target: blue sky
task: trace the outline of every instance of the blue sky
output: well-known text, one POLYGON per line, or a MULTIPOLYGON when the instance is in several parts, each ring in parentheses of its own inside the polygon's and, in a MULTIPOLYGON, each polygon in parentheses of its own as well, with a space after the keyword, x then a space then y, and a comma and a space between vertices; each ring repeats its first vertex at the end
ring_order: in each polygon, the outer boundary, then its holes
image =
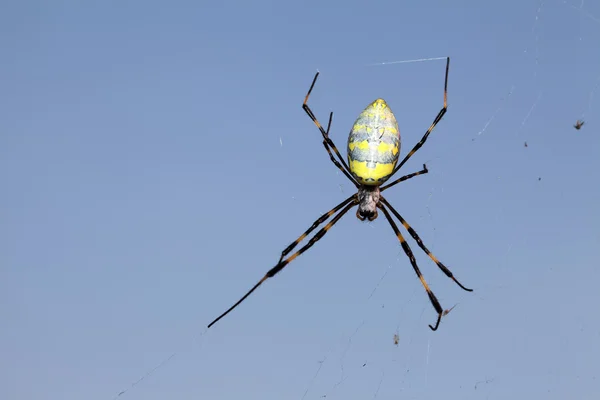
POLYGON ((600 91, 594 93, 600 69, 600 4, 570 0, 483 2, 308 1, 140 2, 3 2, 0 6, 0 82, 0 244, 0 399, 113 399, 120 392, 119 400, 194 399, 405 399, 597 398, 599 391, 600 322, 594 310, 599 302, 598 236, 600 91), (450 56, 449 110, 424 147, 401 170, 415 172, 426 161, 431 173, 393 187, 385 196, 420 234, 424 242, 475 293, 466 293, 445 277, 409 238, 422 271, 445 308, 458 304, 434 333, 426 326, 437 317, 385 218, 362 224, 350 212, 319 242, 208 332, 204 328, 275 264, 281 251, 320 215, 351 194, 352 187, 329 161, 318 131, 300 107, 316 69, 322 72, 309 104, 324 124, 331 109, 335 112, 331 136, 345 156, 346 135, 359 112, 375 98, 384 97, 398 118, 403 141, 402 156, 417 142, 442 106, 444 60, 367 67, 367 63, 450 56), (175 353, 171 359, 132 388, 133 383, 175 353), (571 126, 583 116, 587 123, 578 131, 571 126))

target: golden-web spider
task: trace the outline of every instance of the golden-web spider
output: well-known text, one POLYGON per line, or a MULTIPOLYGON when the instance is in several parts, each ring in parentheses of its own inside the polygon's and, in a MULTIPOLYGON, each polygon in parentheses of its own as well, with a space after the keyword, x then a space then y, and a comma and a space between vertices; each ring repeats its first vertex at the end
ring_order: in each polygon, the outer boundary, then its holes
POLYGON ((418 151, 447 111, 447 88, 450 58, 448 56, 445 74, 444 95, 443 106, 422 138, 404 158, 398 165, 400 148, 400 133, 396 118, 387 104, 383 99, 377 99, 366 107, 357 118, 349 134, 348 141, 348 165, 344 160, 329 135, 333 112, 330 113, 327 131, 322 127, 307 103, 320 72, 315 75, 302 107, 313 121, 322 134, 324 146, 334 164, 357 187, 357 192, 320 217, 301 235, 282 252, 278 263, 265 274, 245 295, 226 311, 208 325, 209 328, 239 305, 265 281, 274 276, 323 237, 330 228, 342 218, 351 208, 358 206, 356 216, 361 220, 375 221, 380 209, 391 226, 438 315, 435 326, 428 325, 433 331, 437 330, 443 315, 447 314, 450 310, 444 310, 421 273, 411 249, 391 216, 390 211, 399 221, 420 247, 443 272, 464 290, 473 291, 464 286, 453 276, 452 272, 429 251, 415 231, 381 194, 385 190, 399 183, 428 172, 425 163, 422 170, 401 177, 383 186, 380 186, 396 173, 414 153, 418 151), (305 238, 313 231, 332 216, 334 217, 322 228, 302 247, 287 258, 288 254, 305 238))

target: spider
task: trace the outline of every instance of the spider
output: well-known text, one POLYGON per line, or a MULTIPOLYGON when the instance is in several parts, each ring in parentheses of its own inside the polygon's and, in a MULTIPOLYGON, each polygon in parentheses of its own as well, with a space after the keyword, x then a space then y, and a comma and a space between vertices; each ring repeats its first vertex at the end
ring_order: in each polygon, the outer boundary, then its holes
POLYGON ((575 125, 574 126, 575 129, 579 130, 581 129, 585 122, 582 120, 577 120, 575 125))
POLYGON ((435 326, 429 325, 433 332, 437 330, 443 315, 447 314, 450 310, 444 310, 421 273, 411 249, 389 212, 395 216, 420 247, 443 272, 465 291, 473 291, 464 286, 454 277, 452 272, 429 251, 416 232, 383 196, 382 192, 399 183, 428 172, 425 163, 422 170, 405 175, 384 185, 423 145, 432 131, 447 111, 447 90, 450 59, 448 56, 445 73, 444 96, 443 106, 422 138, 398 165, 401 140, 397 120, 386 102, 380 98, 375 100, 362 111, 356 120, 349 134, 347 146, 348 164, 344 160, 329 135, 333 115, 331 111, 326 131, 322 126, 307 103, 319 75, 317 71, 305 98, 302 107, 318 128, 323 138, 323 144, 333 163, 357 188, 357 192, 340 203, 317 219, 306 231, 282 251, 279 261, 237 302, 208 325, 209 328, 233 310, 257 289, 266 280, 273 277, 323 237, 350 209, 357 206, 356 217, 362 221, 374 221, 378 216, 378 209, 382 212, 393 230, 438 315, 435 326), (312 237, 304 246, 286 258, 303 239, 332 216, 334 217, 312 237))

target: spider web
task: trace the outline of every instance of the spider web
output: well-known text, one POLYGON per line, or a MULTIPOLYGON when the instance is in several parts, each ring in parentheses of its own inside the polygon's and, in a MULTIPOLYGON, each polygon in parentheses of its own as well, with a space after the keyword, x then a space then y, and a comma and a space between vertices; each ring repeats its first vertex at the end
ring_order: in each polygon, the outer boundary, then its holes
MULTIPOLYGON (((435 338, 429 337, 425 341, 415 336, 414 332, 403 330, 401 326, 414 326, 423 323, 421 317, 427 306, 421 308, 419 320, 408 323, 402 316, 402 308, 411 304, 414 295, 421 288, 417 287, 399 309, 396 329, 390 329, 386 348, 378 353, 373 341, 382 340, 359 334, 370 324, 378 324, 372 320, 380 303, 373 301, 373 296, 384 280, 393 279, 390 265, 365 301, 365 317, 359 317, 355 328, 346 329, 343 338, 335 342, 318 364, 300 399, 378 398, 382 393, 383 386, 387 398, 425 398, 417 394, 429 385, 428 370, 435 348, 435 338), (426 355, 417 362, 411 349, 418 341, 419 351, 426 355), (415 371, 420 368, 419 374, 422 379, 415 379, 415 371), (397 348, 393 343, 399 338, 397 348)), ((579 31, 585 25, 590 30, 596 29, 595 33, 600 33, 600 19, 586 8, 585 0, 576 5, 567 1, 542 0, 537 3, 526 45, 521 51, 515 50, 515 58, 520 57, 523 65, 519 75, 509 77, 510 83, 505 93, 498 93, 497 103, 488 117, 483 119, 480 128, 473 128, 471 136, 460 146, 465 149, 488 136, 499 135, 507 137, 514 143, 515 151, 520 151, 524 141, 535 138, 535 128, 530 129, 530 123, 537 118, 537 113, 546 106, 545 101, 554 101, 551 88, 542 89, 550 84, 540 80, 540 74, 553 55, 550 44, 545 41, 545 32, 552 28, 545 20, 545 12, 550 10, 565 14, 558 22, 568 23, 572 18, 570 11, 580 16, 579 31), (505 122, 502 128, 496 129, 499 121, 505 122), (514 134, 504 127, 512 125, 514 134)), ((559 78, 572 81, 580 87, 579 98, 572 99, 576 112, 570 116, 569 122, 581 120, 594 125, 600 123, 600 112, 594 105, 594 97, 600 85, 600 76, 581 75, 576 77, 572 69, 559 78)), ((495 392, 493 387, 501 382, 483 371, 480 378, 460 386, 467 398, 492 398, 495 392)), ((509 239, 499 246, 494 269, 501 272, 508 267, 512 248, 527 246, 526 238, 509 239)), ((425 208, 429 221, 430 249, 435 252, 435 225, 431 210, 431 199, 443 195, 443 185, 431 187, 425 208)), ((491 282, 478 288, 476 296, 483 301, 492 293, 505 290, 505 285, 491 282)), ((374 63, 368 65, 381 67, 402 64, 440 60, 445 57, 425 57, 421 58, 374 63)), ((581 48, 581 52, 596 52, 600 42, 600 34, 581 48)), ((431 174, 444 174, 436 171, 436 160, 452 158, 446 154, 427 161, 431 174)), ((576 46, 584 39, 580 36, 568 38, 576 46)), ((398 265, 406 263, 403 252, 398 252, 398 265)), ((495 218, 496 223, 503 218, 503 209, 498 209, 495 218)), ((571 122, 564 126, 565 136, 572 131, 571 122)), ((538 178, 531 165, 529 175, 533 178, 538 178)), ((499 175, 493 179, 502 180, 503 176, 499 175)))
MULTIPOLYGON (((428 398, 422 392, 435 383, 429 380, 430 366, 437 361, 437 350, 447 343, 422 329, 434 314, 422 289, 414 279, 410 281, 414 289, 402 292, 397 289, 397 282, 413 273, 407 266, 407 258, 399 249, 392 263, 383 267, 373 267, 379 274, 358 297, 344 317, 334 315, 341 330, 321 338, 327 350, 314 358, 313 365, 303 366, 303 383, 287 394, 300 400, 357 398, 366 399, 397 398, 428 398), (380 331, 387 332, 383 337, 372 334, 380 331), (407 309, 417 309, 417 313, 407 313, 407 309)), ((593 9, 583 0, 578 4, 557 0, 536 1, 529 23, 530 28, 523 38, 524 47, 514 49, 512 56, 522 66, 518 73, 501 77, 508 83, 503 91, 485 94, 493 100, 486 103, 488 114, 474 117, 464 128, 466 133, 457 139, 461 154, 439 153, 426 161, 434 184, 428 191, 419 222, 411 221, 429 248, 435 253, 440 227, 436 222, 436 210, 445 200, 444 186, 445 176, 443 166, 450 160, 480 151, 482 144, 493 142, 501 137, 512 145, 515 153, 534 149, 543 139, 537 129, 540 113, 555 100, 552 83, 542 74, 552 59, 565 60, 563 56, 553 54, 551 42, 545 38, 553 28, 552 23, 572 24, 574 14, 578 19, 579 35, 567 38, 584 53, 596 51, 600 44, 600 19, 595 15, 600 9, 593 9), (549 11, 563 15, 559 18, 546 19, 549 11), (596 37, 583 35, 584 26, 586 32, 595 32, 596 37)), ((561 79, 572 81, 578 88, 579 95, 569 101, 572 105, 565 118, 565 136, 574 132, 572 126, 578 119, 586 120, 582 132, 600 124, 600 114, 594 100, 600 81, 600 76, 578 75, 570 64, 561 79)), ((491 267, 495 272, 478 287, 474 297, 484 305, 487 298, 506 289, 505 281, 495 279, 507 271, 514 250, 527 245, 527 238, 507 238, 505 242, 497 244, 491 267)), ((467 378, 457 383, 465 398, 493 398, 497 385, 502 385, 507 376, 499 377, 483 369, 479 376, 467 378)), ((126 397, 127 392, 168 364, 179 353, 172 353, 127 387, 117 393, 114 399, 126 397)), ((402 68, 405 64, 421 62, 439 62, 445 57, 422 57, 370 64, 370 68, 402 68)), ((420 258, 421 269, 427 269, 436 288, 444 288, 446 303, 458 292, 445 277, 436 279, 424 258, 420 258)), ((543 166, 521 164, 527 167, 524 173, 534 185, 543 174, 543 166)), ((339 172, 335 170, 339 191, 346 195, 350 189, 339 172)), ((494 209, 494 220, 497 224, 506 217, 504 209, 494 209)), ((462 309, 474 319, 473 308, 461 303, 456 310, 462 309)), ((285 150, 286 137, 279 135, 278 146, 285 150)), ((381 224, 368 226, 376 231, 390 229, 381 224)), ((299 192, 288 196, 292 202, 303 198, 299 192)), ((488 178, 498 181, 511 179, 499 174, 488 178)), ((444 228, 445 236, 449 235, 450 229, 444 228)), ((414 253, 420 251, 411 243, 414 253)), ((461 276, 467 277, 463 268, 461 276)))

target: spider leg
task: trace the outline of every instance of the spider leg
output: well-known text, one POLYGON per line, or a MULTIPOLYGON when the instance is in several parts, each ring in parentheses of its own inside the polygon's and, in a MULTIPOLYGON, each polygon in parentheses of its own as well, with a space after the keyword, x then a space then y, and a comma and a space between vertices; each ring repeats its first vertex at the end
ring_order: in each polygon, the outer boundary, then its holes
POLYGON ((410 260, 414 270, 426 291, 431 302, 438 315, 437 321, 435 326, 429 325, 430 329, 436 331, 440 323, 442 317, 445 312, 420 271, 413 253, 410 247, 402 235, 399 229, 385 207, 382 203, 378 203, 377 205, 383 212, 385 216, 395 233, 405 253, 410 260))
POLYGON ((426 166, 426 164, 423 164, 423 169, 419 171, 403 176, 384 186, 380 188, 381 192, 399 183, 412 178, 419 175, 428 173, 429 172, 426 166))
POLYGON ((255 284, 247 293, 232 306, 208 325, 208 329, 234 309, 256 290, 263 282, 279 273, 284 268, 296 258, 307 250, 323 237, 332 226, 340 220, 342 216, 348 212, 352 208, 358 204, 356 198, 348 204, 328 223, 313 236, 306 245, 302 247, 285 260, 279 262, 264 275, 262 279, 255 284))
POLYGON ((431 259, 441 270, 459 286, 466 291, 472 292, 474 290, 465 287, 454 277, 452 272, 429 251, 420 238, 416 232, 406 221, 382 195, 380 200, 384 205, 388 207, 409 233, 419 246, 431 259))
POLYGON ((333 112, 330 113, 328 126, 326 132, 323 128, 307 103, 310 95, 313 89, 319 74, 319 72, 317 72, 306 96, 302 107, 307 114, 313 121, 323 136, 323 144, 329 155, 331 160, 357 188, 359 187, 359 185, 350 173, 350 169, 339 152, 333 141, 329 137, 329 132, 333 116, 333 112), (330 150, 333 149, 333 150, 339 159, 339 163, 330 150))
POLYGON ((444 93, 444 97, 443 108, 439 112, 430 126, 422 138, 414 147, 396 167, 393 173, 396 173, 408 160, 411 156, 419 150, 426 141, 429 135, 445 114, 447 110, 447 92, 448 78, 450 58, 448 56, 447 61, 445 76, 444 93))
POLYGON ((354 194, 320 217, 313 223, 309 229, 308 229, 286 248, 283 251, 279 260, 280 263, 288 253, 289 254, 304 238, 305 238, 315 229, 332 215, 339 211, 343 207, 351 201, 354 200, 356 201, 357 196, 358 195, 354 194))

